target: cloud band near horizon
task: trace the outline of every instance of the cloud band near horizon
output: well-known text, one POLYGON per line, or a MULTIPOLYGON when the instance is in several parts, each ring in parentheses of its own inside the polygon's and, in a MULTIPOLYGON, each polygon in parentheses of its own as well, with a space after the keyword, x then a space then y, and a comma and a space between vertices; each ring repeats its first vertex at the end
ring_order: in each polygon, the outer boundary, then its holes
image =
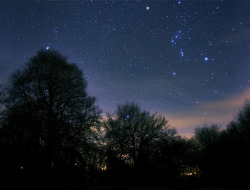
POLYGON ((250 99, 250 87, 244 91, 236 95, 224 100, 204 102, 199 104, 192 108, 188 111, 172 113, 168 113, 164 114, 170 125, 177 128, 179 134, 187 137, 191 137, 194 133, 194 129, 203 125, 204 124, 210 125, 215 124, 219 125, 221 128, 225 128, 231 120, 232 121, 244 104, 244 102, 250 99))

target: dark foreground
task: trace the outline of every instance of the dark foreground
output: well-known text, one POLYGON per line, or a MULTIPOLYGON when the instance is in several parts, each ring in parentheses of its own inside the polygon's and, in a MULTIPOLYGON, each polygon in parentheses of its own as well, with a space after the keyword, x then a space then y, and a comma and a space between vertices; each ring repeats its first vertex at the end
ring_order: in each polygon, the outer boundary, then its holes
POLYGON ((239 187, 241 188, 233 187, 205 187, 193 188, 179 187, 181 188, 167 187, 129 187, 125 188, 117 187, 87 187, 86 190, 119 190, 123 189, 130 190, 175 190, 177 189, 182 190, 186 189, 199 190, 245 190, 249 189, 247 188, 239 187))

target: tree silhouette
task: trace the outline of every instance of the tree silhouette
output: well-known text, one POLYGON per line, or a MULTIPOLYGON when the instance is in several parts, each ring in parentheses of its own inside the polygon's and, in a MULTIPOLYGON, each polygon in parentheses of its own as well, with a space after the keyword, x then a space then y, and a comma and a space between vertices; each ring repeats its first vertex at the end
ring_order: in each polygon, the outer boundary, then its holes
POLYGON ((210 125, 212 126, 203 125, 203 127, 195 129, 195 134, 194 138, 197 142, 201 149, 205 149, 214 144, 218 141, 220 133, 219 128, 217 125, 210 125))
POLYGON ((224 170, 227 182, 229 180, 236 183, 240 183, 244 185, 249 185, 248 178, 248 173, 250 169, 249 164, 250 157, 249 153, 250 145, 250 101, 246 101, 243 107, 239 112, 233 121, 230 122, 223 134, 222 139, 222 148, 223 146, 222 154, 224 170))
POLYGON ((45 164, 49 169, 58 165, 62 161, 73 166, 77 161, 84 165, 81 154, 83 148, 86 141, 86 135, 90 130, 90 128, 96 125, 99 121, 100 115, 100 111, 95 104, 95 98, 88 95, 86 90, 87 84, 82 72, 75 64, 68 63, 67 59, 56 51, 48 50, 40 50, 23 68, 16 71, 11 77, 4 103, 5 106, 3 127, 2 131, 6 134, 6 142, 17 145, 24 149, 34 150, 39 153, 44 152, 45 164))
MULTIPOLYGON (((108 168, 112 170, 112 167, 119 167, 119 171, 127 167, 126 166, 132 167, 135 174, 146 170, 148 165, 148 161, 151 155, 150 154, 152 147, 153 142, 158 140, 168 135, 171 130, 166 121, 164 117, 154 114, 151 115, 148 111, 142 111, 138 105, 134 103, 127 103, 123 105, 118 105, 114 115, 108 114, 108 118, 104 125, 106 134, 105 138, 106 138, 108 158, 108 168)), ((136 175, 136 182, 140 182, 139 181, 142 175, 136 175)))
POLYGON ((227 131, 233 135, 234 134, 238 137, 239 137, 243 140, 249 141, 250 135, 250 101, 246 101, 244 104, 243 108, 239 112, 234 121, 233 121, 228 125, 227 130, 227 131), (245 137, 242 139, 243 135, 245 137))
POLYGON ((127 186, 123 184, 164 185, 178 187, 195 187, 196 180, 200 180, 200 185, 248 185, 249 160, 250 138, 250 102, 246 101, 242 109, 226 129, 222 130, 216 125, 205 125, 195 129, 195 135, 190 139, 186 139, 178 135, 176 129, 169 126, 165 117, 142 110, 138 105, 132 102, 117 106, 114 114, 107 114, 107 119, 101 123, 100 118, 101 111, 95 104, 95 98, 88 95, 87 90, 87 83, 81 70, 74 64, 68 63, 67 59, 55 51, 47 50, 40 50, 23 68, 18 70, 11 76, 9 84, 5 87, 0 84, 0 167, 5 176, 4 181, 9 185, 17 184, 21 188, 28 184, 33 188, 50 189, 82 189, 84 182, 91 184, 98 182, 102 184, 127 186), (199 173, 196 177, 187 177, 186 172, 199 173))
POLYGON ((219 152, 220 152, 219 146, 220 138, 221 134, 220 129, 217 125, 210 125, 212 126, 203 125, 202 127, 198 128, 195 129, 194 141, 197 143, 198 153, 197 155, 198 159, 198 164, 200 169, 202 173, 202 177, 203 177, 214 182, 217 179, 220 174, 219 170, 220 160, 219 152))

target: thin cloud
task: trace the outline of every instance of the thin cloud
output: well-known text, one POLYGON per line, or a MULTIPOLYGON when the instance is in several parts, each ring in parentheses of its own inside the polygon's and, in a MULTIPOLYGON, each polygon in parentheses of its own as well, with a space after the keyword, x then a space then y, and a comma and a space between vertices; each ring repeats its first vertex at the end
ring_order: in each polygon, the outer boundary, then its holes
POLYGON ((250 98, 250 89, 247 89, 247 90, 240 94, 236 96, 226 100, 210 102, 205 103, 202 105, 201 105, 200 109, 205 109, 209 111, 216 111, 227 112, 231 112, 231 110, 233 110, 237 109, 243 105, 244 101, 245 101, 250 98))
POLYGON ((250 98, 250 88, 245 91, 235 96, 225 100, 218 101, 214 101, 202 103, 194 108, 190 108, 190 111, 181 112, 172 114, 166 114, 166 118, 170 121, 169 122, 172 126, 176 127, 181 135, 188 136, 190 137, 192 135, 195 128, 204 124, 217 124, 224 128, 231 121, 241 108, 246 100, 250 98))

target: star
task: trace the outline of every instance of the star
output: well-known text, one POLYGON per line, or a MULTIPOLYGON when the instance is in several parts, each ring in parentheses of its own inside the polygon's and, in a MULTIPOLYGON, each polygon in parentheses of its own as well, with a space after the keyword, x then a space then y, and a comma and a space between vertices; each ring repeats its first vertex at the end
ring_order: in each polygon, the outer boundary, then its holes
POLYGON ((181 57, 185 56, 184 55, 183 49, 181 47, 180 52, 181 57))
MULTIPOLYGON (((115 111, 116 105, 123 104, 125 100, 133 101, 150 112, 160 112, 164 114, 169 111, 173 114, 187 110, 185 106, 198 107, 205 102, 215 101, 229 97, 233 97, 242 92, 247 91, 250 87, 249 68, 248 63, 250 58, 248 40, 248 31, 247 24, 250 20, 250 16, 247 11, 250 4, 246 5, 247 0, 235 2, 219 0, 214 3, 201 3, 195 0, 165 0, 156 2, 139 0, 131 1, 118 1, 114 4, 108 1, 98 1, 94 0, 69 2, 62 2, 58 8, 56 1, 52 2, 37 0, 43 3, 38 12, 36 3, 22 6, 18 5, 17 1, 11 2, 7 1, 2 5, 6 12, 12 12, 10 17, 0 12, 1 22, 8 27, 0 31, 1 41, 0 48, 7 52, 20 52, 16 54, 3 53, 0 63, 0 84, 5 84, 12 71, 12 67, 22 67, 29 59, 41 47, 46 51, 55 50, 68 58, 70 62, 74 62, 83 72, 89 82, 88 87, 89 93, 97 99, 97 103, 104 112, 115 111), (21 44, 18 48, 17 44, 21 44)), ((125 112, 124 119, 129 120, 133 118, 125 112)), ((224 117, 220 118, 224 121, 224 117)))

